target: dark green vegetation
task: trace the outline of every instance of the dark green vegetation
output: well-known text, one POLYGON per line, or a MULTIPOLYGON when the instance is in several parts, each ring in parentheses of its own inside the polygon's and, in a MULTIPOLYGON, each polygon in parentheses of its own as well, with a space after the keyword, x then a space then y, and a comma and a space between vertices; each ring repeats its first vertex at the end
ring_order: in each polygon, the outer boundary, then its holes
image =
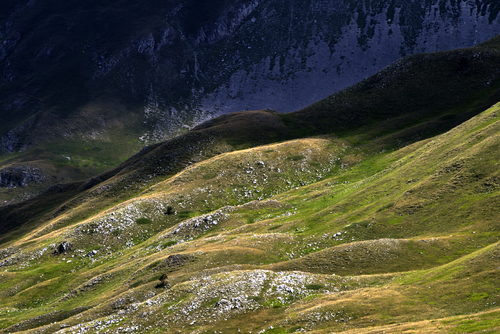
POLYGON ((343 92, 294 113, 284 115, 268 110, 235 113, 219 117, 167 142, 150 146, 115 168, 92 179, 56 187, 30 200, 0 209, 2 235, 0 257, 0 327, 3 332, 92 332, 183 333, 244 332, 287 333, 305 330, 315 333, 352 332, 471 332, 499 330, 500 276, 500 227, 498 220, 500 177, 498 170, 500 135, 499 37, 470 49, 409 57, 343 92), (57 256, 52 250, 65 241, 71 247, 57 256))

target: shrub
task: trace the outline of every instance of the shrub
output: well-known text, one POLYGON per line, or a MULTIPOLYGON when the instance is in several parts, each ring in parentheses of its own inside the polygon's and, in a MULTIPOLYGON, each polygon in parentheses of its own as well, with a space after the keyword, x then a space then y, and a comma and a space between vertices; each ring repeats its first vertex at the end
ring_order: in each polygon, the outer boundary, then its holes
POLYGON ((145 217, 141 218, 138 218, 136 221, 136 223, 140 225, 151 224, 152 222, 152 220, 148 218, 144 218, 145 217))
POLYGON ((288 159, 294 161, 299 161, 304 159, 305 157, 302 155, 291 155, 293 156, 289 156, 288 159))
POLYGON ((158 283, 155 287, 155 288, 159 288, 170 287, 170 285, 167 280, 168 278, 169 277, 165 274, 162 274, 159 279, 160 283, 158 283))
POLYGON ((172 206, 167 206, 167 210, 165 211, 165 215, 171 215, 175 213, 175 212, 172 206))
POLYGON ((323 288, 323 286, 319 284, 309 284, 305 285, 306 288, 312 290, 319 290, 323 288))

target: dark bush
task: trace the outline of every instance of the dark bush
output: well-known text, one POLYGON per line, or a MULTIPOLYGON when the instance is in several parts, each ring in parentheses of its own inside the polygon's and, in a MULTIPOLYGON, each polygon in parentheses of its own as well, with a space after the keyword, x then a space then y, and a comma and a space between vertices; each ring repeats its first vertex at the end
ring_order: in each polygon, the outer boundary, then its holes
POLYGON ((140 225, 152 224, 152 220, 147 218, 142 217, 144 218, 140 218, 136 220, 136 223, 140 225))

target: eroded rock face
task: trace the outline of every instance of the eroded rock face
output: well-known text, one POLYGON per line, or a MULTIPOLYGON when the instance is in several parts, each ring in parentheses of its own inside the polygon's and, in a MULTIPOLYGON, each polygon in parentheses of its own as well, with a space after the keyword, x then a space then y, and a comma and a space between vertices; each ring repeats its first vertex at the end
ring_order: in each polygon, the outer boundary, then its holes
POLYGON ((20 166, 18 167, 8 167, 0 170, 0 187, 12 188, 15 187, 22 187, 32 183, 42 183, 45 179, 45 175, 41 169, 27 166, 20 166))
MULTIPOLYGON (((297 110, 349 86, 378 71, 403 56, 416 53, 440 51, 474 45, 500 33, 498 13, 488 11, 485 3, 479 4, 468 1, 457 2, 421 1, 290 1, 286 4, 280 1, 268 1, 255 11, 237 33, 246 36, 256 35, 261 44, 247 43, 247 50, 241 50, 237 57, 249 65, 232 70, 228 82, 203 98, 203 108, 212 108, 222 113, 233 110, 271 108, 283 112, 297 110), (260 53, 265 48, 269 53, 260 53)), ((228 54, 224 62, 228 63, 228 58, 235 57, 228 54)))

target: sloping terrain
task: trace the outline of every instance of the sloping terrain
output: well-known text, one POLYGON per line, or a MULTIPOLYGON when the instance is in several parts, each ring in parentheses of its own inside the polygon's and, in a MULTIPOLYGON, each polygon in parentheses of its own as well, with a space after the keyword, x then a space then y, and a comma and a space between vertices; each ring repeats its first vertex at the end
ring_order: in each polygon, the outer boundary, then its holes
POLYGON ((7 333, 133 332, 138 333, 247 333, 334 332, 371 333, 408 331, 419 332, 495 332, 499 330, 500 276, 500 228, 498 221, 500 178, 498 170, 500 135, 500 103, 489 103, 497 97, 499 85, 494 63, 498 38, 471 50, 411 57, 341 93, 295 113, 281 115, 272 111, 240 112, 216 118, 175 139, 148 147, 116 168, 93 179, 55 187, 31 200, 1 209, 2 247, 0 258, 0 331, 7 333), (444 68, 424 86, 417 70, 425 62, 434 72, 444 68), (468 60, 466 68, 456 72, 457 57, 468 60), (346 118, 341 105, 357 101, 346 118))
POLYGON ((6 332, 20 331, 37 332, 109 331, 158 332, 179 330, 183 332, 242 331, 281 333, 302 329, 319 333, 382 326, 394 330, 408 326, 429 330, 496 329, 499 325, 495 317, 499 301, 499 229, 497 219, 498 195, 497 172, 500 108, 499 104, 443 135, 398 150, 367 156, 355 156, 357 150, 345 141, 332 138, 302 139, 223 154, 196 164, 147 190, 143 194, 77 223, 64 227, 57 226, 71 211, 44 224, 2 251, 2 326, 6 332), (163 274, 169 275, 164 287, 158 279, 163 274))
MULTIPOLYGON (((394 148, 444 132, 484 110, 500 99, 498 78, 500 73, 497 65, 500 61, 498 37, 474 47, 455 51, 417 55, 404 58, 364 81, 315 104, 293 113, 279 114, 270 110, 258 112, 259 117, 252 112, 231 113, 199 125, 186 134, 166 143, 146 148, 142 151, 161 170, 156 170, 148 164, 139 172, 134 174, 132 178, 143 178, 147 173, 147 182, 155 182, 157 174, 170 175, 185 167, 187 163, 200 160, 203 156, 277 141, 333 132, 344 137, 359 133, 358 141, 386 140, 381 145, 387 148, 394 148), (183 155, 174 159, 168 158, 159 163, 154 155, 183 155), (180 144, 184 150, 176 150, 180 144), (446 94, 446 100, 441 94, 446 94)), ((84 147, 78 156, 49 158, 57 164, 51 167, 55 175, 45 177, 45 182, 36 185, 38 191, 49 184, 65 183, 72 179, 90 177, 82 168, 97 160, 104 162, 98 164, 102 170, 110 165, 104 163, 118 153, 123 155, 128 151, 122 144, 125 140, 117 136, 104 146, 91 147, 90 143, 83 142, 84 147)), ((14 196, 21 196, 30 187, 18 187, 0 190, 4 201, 14 196)), ((65 146, 76 144, 66 139, 62 145, 49 145, 54 152, 66 153, 65 146)), ((131 159, 114 170, 116 174, 136 159, 131 159)), ((40 162, 47 156, 35 149, 26 154, 41 154, 40 162)), ((15 158, 6 162, 15 166, 15 158)), ((125 174, 136 169, 127 167, 125 174)), ((105 177, 109 177, 110 173, 104 173, 105 177)), ((140 189, 136 183, 135 190, 140 189)))
POLYGON ((382 69, 402 56, 423 52, 432 52, 472 46, 500 33, 500 8, 496 0, 467 1, 443 0, 416 1, 396 0, 212 0, 210 4, 197 0, 142 1, 118 0, 95 1, 57 0, 5 0, 0 2, 0 182, 0 206, 31 198, 53 185, 89 178, 118 165, 144 147, 176 136, 212 117, 233 111, 269 108, 282 112, 297 110, 337 92, 382 69))

